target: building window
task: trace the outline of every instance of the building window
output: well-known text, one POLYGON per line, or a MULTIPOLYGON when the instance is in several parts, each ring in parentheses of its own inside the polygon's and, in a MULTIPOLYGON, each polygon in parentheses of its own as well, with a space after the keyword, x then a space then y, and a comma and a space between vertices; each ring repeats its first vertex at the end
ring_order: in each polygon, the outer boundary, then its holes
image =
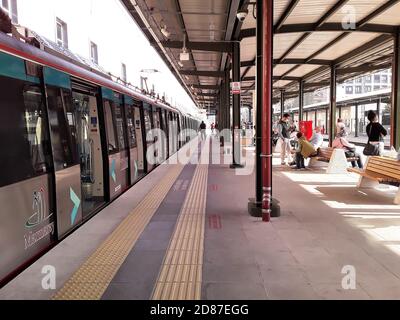
POLYGON ((346 86, 346 94, 353 94, 353 87, 351 86, 346 86))
POLYGON ((64 47, 64 48, 68 48, 68 37, 67 24, 60 19, 58 17, 56 20, 56 41, 58 45, 64 47))
POLYGON ((371 92, 372 88, 371 86, 365 86, 365 92, 368 92, 366 93, 371 92))
POLYGON ((370 75, 369 76, 365 76, 365 82, 367 83, 371 83, 372 81, 372 79, 370 75))
POLYGON ((355 93, 358 94, 362 93, 362 86, 356 86, 355 89, 355 93))
POLYGON ((125 64, 123 62, 121 65, 121 79, 125 82, 127 82, 127 69, 125 64))
POLYGON ((362 78, 358 78, 354 81, 357 83, 362 83, 362 78))
POLYGON ((17 0, 1 0, 0 2, 0 6, 9 16, 14 24, 18 24, 18 15, 17 0))
POLYGON ((386 75, 382 75, 381 80, 382 83, 388 83, 388 76, 386 75))
POLYGON ((379 83, 381 78, 379 74, 375 74, 377 75, 374 75, 374 81, 375 83, 379 83))
POLYGON ((90 42, 90 56, 91 60, 93 63, 98 64, 98 49, 97 44, 96 44, 92 42, 90 42))
POLYGON ((379 85, 375 85, 374 87, 374 91, 380 90, 380 86, 379 85))

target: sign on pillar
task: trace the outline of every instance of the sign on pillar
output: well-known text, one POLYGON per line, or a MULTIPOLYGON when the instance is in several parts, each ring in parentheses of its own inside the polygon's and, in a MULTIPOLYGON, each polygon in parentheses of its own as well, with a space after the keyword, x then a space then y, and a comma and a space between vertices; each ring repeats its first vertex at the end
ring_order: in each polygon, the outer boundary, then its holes
POLYGON ((239 82, 232 82, 232 93, 233 95, 237 95, 241 94, 241 83, 239 82))

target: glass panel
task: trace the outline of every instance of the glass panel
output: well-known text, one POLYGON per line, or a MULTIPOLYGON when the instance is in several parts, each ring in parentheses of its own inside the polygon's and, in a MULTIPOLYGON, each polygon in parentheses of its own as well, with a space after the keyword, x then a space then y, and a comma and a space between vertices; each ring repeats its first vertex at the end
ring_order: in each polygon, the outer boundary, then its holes
POLYGON ((53 157, 56 171, 75 165, 79 163, 76 145, 76 125, 75 116, 73 112, 72 95, 70 91, 56 88, 47 88, 48 102, 48 108, 50 123, 50 130, 52 139, 53 157))
POLYGON ((9 7, 8 0, 2 0, 2 7, 7 10, 9 9, 9 7))
POLYGON ((134 124, 135 122, 134 114, 132 106, 126 105, 126 109, 125 107, 126 112, 127 130, 128 137, 129 141, 129 146, 130 148, 134 148, 137 147, 136 132, 134 124))
POLYGON ((153 143, 154 141, 154 137, 152 131, 152 124, 151 120, 150 111, 148 110, 144 110, 145 132, 146 130, 146 142, 149 143, 153 143))
POLYGON ((2 151, 0 154, 0 187, 47 173, 51 170, 51 146, 48 134, 46 114, 43 98, 40 88, 36 86, 26 85, 22 81, 3 77, 0 77, 0 86, 1 90, 0 101, 0 147, 2 151))
POLYGON ((106 100, 104 102, 104 108, 106 125, 108 144, 108 150, 110 154, 112 154, 118 152, 117 140, 116 138, 114 126, 113 114, 110 101, 106 100))
POLYGON ((125 131, 123 115, 123 111, 122 106, 114 104, 115 117, 116 123, 117 133, 119 145, 119 149, 121 150, 125 150, 127 149, 127 145, 125 139, 125 131))

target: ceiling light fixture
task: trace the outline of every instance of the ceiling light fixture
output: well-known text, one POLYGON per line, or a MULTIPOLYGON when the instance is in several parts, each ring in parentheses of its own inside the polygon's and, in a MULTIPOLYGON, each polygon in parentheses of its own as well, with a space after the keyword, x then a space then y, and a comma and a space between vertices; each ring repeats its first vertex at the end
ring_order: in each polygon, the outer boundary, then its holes
POLYGON ((162 22, 161 32, 168 40, 169 38, 171 35, 171 34, 168 30, 166 25, 162 22))
POLYGON ((186 46, 186 35, 185 33, 184 38, 182 52, 180 54, 180 61, 188 61, 190 60, 190 56, 186 46))

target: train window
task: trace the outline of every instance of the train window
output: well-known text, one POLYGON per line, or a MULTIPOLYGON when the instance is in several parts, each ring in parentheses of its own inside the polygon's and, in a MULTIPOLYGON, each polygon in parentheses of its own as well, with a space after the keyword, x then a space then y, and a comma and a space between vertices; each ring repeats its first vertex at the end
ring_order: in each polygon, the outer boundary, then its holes
POLYGON ((136 133, 134 122, 135 123, 134 111, 132 106, 126 105, 125 109, 126 111, 127 131, 129 143, 129 147, 132 148, 138 147, 137 146, 136 133))
POLYGON ((107 100, 104 101, 104 106, 105 118, 107 134, 108 144, 108 150, 110 154, 111 154, 115 153, 119 151, 118 148, 117 141, 115 133, 114 123, 113 119, 114 117, 112 109, 111 102, 107 100))
POLYGON ((51 156, 50 141, 48 135, 46 113, 42 94, 39 87, 30 85, 26 85, 23 81, 4 77, 0 77, 0 88, 2 88, 0 97, 0 148, 2 151, 0 154, 0 187, 38 176, 48 173, 51 168, 51 156))
POLYGON ((61 170, 68 167, 76 165, 79 163, 76 145, 76 123, 73 111, 72 97, 71 92, 63 89, 47 87, 48 103, 48 108, 50 123, 50 131, 52 139, 53 155, 56 171, 61 170))
POLYGON ((152 124, 151 120, 150 111, 148 110, 144 110, 144 119, 145 123, 146 139, 147 143, 152 143, 154 142, 154 138, 152 130, 152 124))
POLYGON ((123 114, 123 109, 121 105, 114 105, 115 116, 117 132, 119 147, 120 150, 126 150, 127 148, 127 144, 125 138, 125 130, 123 114))

